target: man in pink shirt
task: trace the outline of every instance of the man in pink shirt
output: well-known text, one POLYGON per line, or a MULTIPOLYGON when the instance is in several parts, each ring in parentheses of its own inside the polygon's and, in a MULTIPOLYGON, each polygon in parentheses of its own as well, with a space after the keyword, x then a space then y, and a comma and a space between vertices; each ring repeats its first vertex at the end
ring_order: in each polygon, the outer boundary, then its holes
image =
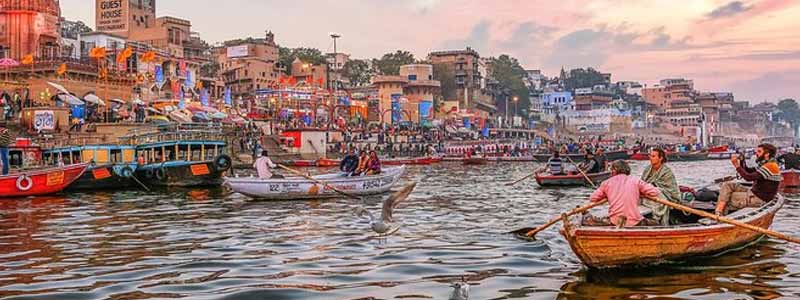
POLYGON ((630 176, 630 166, 622 160, 612 162, 611 167, 612 177, 601 184, 599 188, 591 195, 590 202, 598 202, 608 198, 609 205, 608 218, 599 219, 591 217, 585 218, 584 224, 588 225, 615 225, 621 227, 629 227, 638 225, 644 219, 638 208, 641 197, 655 197, 659 195, 659 190, 655 187, 643 181, 636 177, 630 176))

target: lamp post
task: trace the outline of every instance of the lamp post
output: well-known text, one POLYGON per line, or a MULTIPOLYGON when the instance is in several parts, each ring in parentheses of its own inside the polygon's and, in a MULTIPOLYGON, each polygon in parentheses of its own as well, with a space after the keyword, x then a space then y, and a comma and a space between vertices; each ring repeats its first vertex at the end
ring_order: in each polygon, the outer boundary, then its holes
MULTIPOLYGON (((337 33, 331 32, 330 36, 333 40, 333 46, 334 50, 333 57, 333 63, 334 73, 333 71, 334 76, 338 79, 338 75, 336 71, 337 63, 337 39, 341 37, 341 35, 337 33)), ((334 80, 334 84, 333 82, 334 87, 333 91, 334 97, 335 97, 338 87, 337 80, 334 80)))
MULTIPOLYGON (((518 96, 514 96, 512 99, 515 105, 514 113, 513 117, 515 118, 517 115, 517 109, 518 105, 517 104, 519 99, 518 96)), ((514 123, 512 120, 512 128, 514 123)))

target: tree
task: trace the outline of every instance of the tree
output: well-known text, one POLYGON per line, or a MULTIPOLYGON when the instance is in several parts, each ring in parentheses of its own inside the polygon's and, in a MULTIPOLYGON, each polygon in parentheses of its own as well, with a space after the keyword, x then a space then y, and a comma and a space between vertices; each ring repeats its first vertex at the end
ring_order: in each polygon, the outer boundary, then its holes
POLYGON ((596 85, 605 84, 605 79, 603 75, 599 72, 591 68, 584 69, 580 68, 570 70, 564 83, 566 90, 573 92, 577 89, 582 88, 590 88, 596 85))
POLYGON ((374 70, 370 67, 369 62, 365 60, 354 59, 349 61, 345 63, 342 69, 342 75, 350 80, 351 85, 355 87, 362 86, 369 84, 371 77, 375 74, 374 70))
POLYGON ((395 51, 397 52, 384 54, 380 59, 374 59, 373 64, 377 70, 379 74, 384 75, 399 75, 399 70, 402 65, 412 64, 416 61, 412 53, 406 51, 400 50, 395 51))
POLYGON ((783 121, 787 122, 791 125, 796 137, 797 135, 798 125, 800 125, 800 107, 797 102, 793 99, 784 99, 778 103, 777 107, 780 112, 780 117, 783 121))
POLYGON ((507 111, 514 111, 508 108, 514 107, 513 97, 517 97, 517 106, 516 110, 518 115, 523 115, 521 111, 529 111, 530 106, 529 89, 525 84, 523 79, 526 75, 526 71, 519 63, 517 59, 505 54, 491 60, 491 77, 499 83, 497 85, 503 95, 504 104, 507 99, 507 111))
POLYGON ((278 63, 285 69, 285 73, 288 74, 291 72, 291 66, 295 59, 299 58, 302 61, 308 63, 317 65, 322 64, 327 64, 327 61, 325 57, 319 49, 302 47, 298 48, 293 48, 279 47, 279 56, 278 63))

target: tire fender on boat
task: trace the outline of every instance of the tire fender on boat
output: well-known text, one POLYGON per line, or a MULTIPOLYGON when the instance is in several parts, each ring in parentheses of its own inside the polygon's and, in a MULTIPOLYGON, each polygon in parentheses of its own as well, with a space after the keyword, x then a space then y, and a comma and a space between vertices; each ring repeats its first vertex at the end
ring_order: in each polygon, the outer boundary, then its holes
POLYGON ((148 178, 153 178, 155 175, 155 170, 153 169, 147 169, 145 172, 145 177, 148 178))
POLYGON ((154 174, 156 179, 160 181, 162 181, 166 179, 166 177, 167 177, 165 168, 162 167, 162 168, 155 169, 154 174))
POLYGON ((21 191, 26 191, 30 190, 33 186, 33 180, 29 177, 27 175, 23 174, 16 180, 16 187, 21 191))
POLYGON ((231 157, 225 154, 220 154, 222 155, 217 156, 213 161, 215 167, 217 171, 224 171, 228 170, 231 166, 232 161, 231 157))
POLYGON ((131 178, 133 175, 133 170, 130 166, 126 166, 121 169, 120 175, 125 178, 131 178))

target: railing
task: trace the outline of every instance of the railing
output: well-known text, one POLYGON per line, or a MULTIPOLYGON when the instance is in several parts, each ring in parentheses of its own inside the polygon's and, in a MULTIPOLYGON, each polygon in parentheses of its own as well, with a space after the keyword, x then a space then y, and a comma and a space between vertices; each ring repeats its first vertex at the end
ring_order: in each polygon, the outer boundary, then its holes
POLYGON ((153 129, 142 130, 136 129, 130 131, 127 135, 120 138, 125 144, 135 145, 171 141, 227 141, 225 132, 222 126, 210 123, 185 123, 181 124, 175 124, 163 125, 153 129))

